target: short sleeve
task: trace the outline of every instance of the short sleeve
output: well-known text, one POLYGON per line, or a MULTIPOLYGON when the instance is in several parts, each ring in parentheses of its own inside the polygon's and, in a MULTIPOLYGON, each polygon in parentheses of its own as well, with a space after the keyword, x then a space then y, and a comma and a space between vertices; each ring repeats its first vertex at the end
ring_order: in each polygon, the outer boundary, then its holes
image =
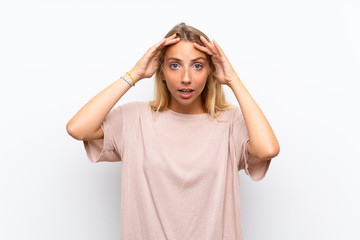
POLYGON ((94 163, 103 161, 110 162, 116 162, 121 161, 119 150, 121 147, 123 132, 123 116, 121 106, 117 106, 111 110, 101 125, 101 127, 104 133, 104 138, 102 139, 83 141, 87 156, 90 161, 94 163))
POLYGON ((234 154, 237 161, 238 171, 244 169, 246 174, 254 181, 258 181, 264 178, 268 170, 271 160, 263 161, 259 162, 255 157, 249 154, 247 148, 249 143, 249 139, 247 127, 242 113, 239 107, 234 110, 231 126, 231 134, 232 138, 231 141, 234 146, 233 147, 235 152, 234 154), (255 165, 250 163, 257 162, 255 165))

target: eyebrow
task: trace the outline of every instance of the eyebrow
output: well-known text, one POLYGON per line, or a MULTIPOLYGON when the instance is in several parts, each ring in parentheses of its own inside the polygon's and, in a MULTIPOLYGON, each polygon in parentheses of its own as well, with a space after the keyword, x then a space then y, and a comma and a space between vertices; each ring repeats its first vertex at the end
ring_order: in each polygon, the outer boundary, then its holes
MULTIPOLYGON (((167 59, 167 61, 175 61, 182 62, 182 60, 178 58, 172 58, 174 57, 167 59)), ((206 61, 206 59, 202 57, 197 57, 199 58, 192 59, 191 62, 195 62, 199 60, 203 60, 206 61)))

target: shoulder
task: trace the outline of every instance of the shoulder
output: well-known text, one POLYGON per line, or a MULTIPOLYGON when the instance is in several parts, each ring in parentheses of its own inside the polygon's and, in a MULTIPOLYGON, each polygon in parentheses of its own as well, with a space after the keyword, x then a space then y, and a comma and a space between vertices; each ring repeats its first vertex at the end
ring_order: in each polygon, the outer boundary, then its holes
POLYGON ((135 101, 137 102, 133 102, 125 103, 117 106, 112 110, 116 112, 121 112, 121 114, 127 117, 133 117, 142 115, 149 111, 150 107, 148 103, 149 102, 145 102, 135 101))
POLYGON ((231 121, 231 122, 235 120, 243 117, 242 114, 240 107, 234 106, 231 107, 231 108, 224 110, 219 113, 219 115, 218 119, 221 121, 231 121))
POLYGON ((144 102, 137 101, 133 102, 125 103, 123 104, 118 106, 118 108, 120 108, 124 111, 142 111, 149 108, 149 106, 148 102, 144 102))

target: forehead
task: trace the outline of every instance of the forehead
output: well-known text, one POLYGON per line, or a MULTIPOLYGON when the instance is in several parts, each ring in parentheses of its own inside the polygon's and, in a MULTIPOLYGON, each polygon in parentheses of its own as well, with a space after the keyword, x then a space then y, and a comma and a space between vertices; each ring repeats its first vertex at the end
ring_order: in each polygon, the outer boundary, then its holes
POLYGON ((181 41, 173 45, 169 46, 165 54, 165 60, 169 59, 170 58, 177 58, 185 61, 187 60, 191 60, 197 58, 202 57, 207 60, 207 56, 204 52, 200 51, 193 46, 193 42, 185 41, 181 40, 181 41))

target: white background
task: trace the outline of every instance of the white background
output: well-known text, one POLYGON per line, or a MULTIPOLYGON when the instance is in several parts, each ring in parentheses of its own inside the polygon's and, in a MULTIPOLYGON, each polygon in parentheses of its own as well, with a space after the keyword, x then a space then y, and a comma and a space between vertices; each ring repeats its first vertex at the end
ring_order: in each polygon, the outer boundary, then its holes
MULTIPOLYGON (((272 162, 265 178, 259 182, 252 181, 242 170, 239 174, 241 183, 244 238, 248 240, 359 239, 360 208, 359 183, 359 125, 360 37, 360 3, 356 1, 307 0, 297 1, 276 0, 270 1, 135 1, 91 0, 36 1, 5 1, 0 3, 0 92, 1 115, 0 208, 0 239, 12 240, 33 239, 41 240, 120 239, 121 162, 92 164, 87 158, 82 142, 71 138, 66 131, 66 123, 85 103, 132 67, 148 48, 160 40, 176 24, 183 21, 201 30, 221 45, 242 80, 269 120, 280 142, 281 152, 272 162)), ((153 98, 153 79, 140 81, 117 104, 133 101, 147 101, 153 98)), ((230 103, 238 103, 230 90, 225 88, 230 103)))

